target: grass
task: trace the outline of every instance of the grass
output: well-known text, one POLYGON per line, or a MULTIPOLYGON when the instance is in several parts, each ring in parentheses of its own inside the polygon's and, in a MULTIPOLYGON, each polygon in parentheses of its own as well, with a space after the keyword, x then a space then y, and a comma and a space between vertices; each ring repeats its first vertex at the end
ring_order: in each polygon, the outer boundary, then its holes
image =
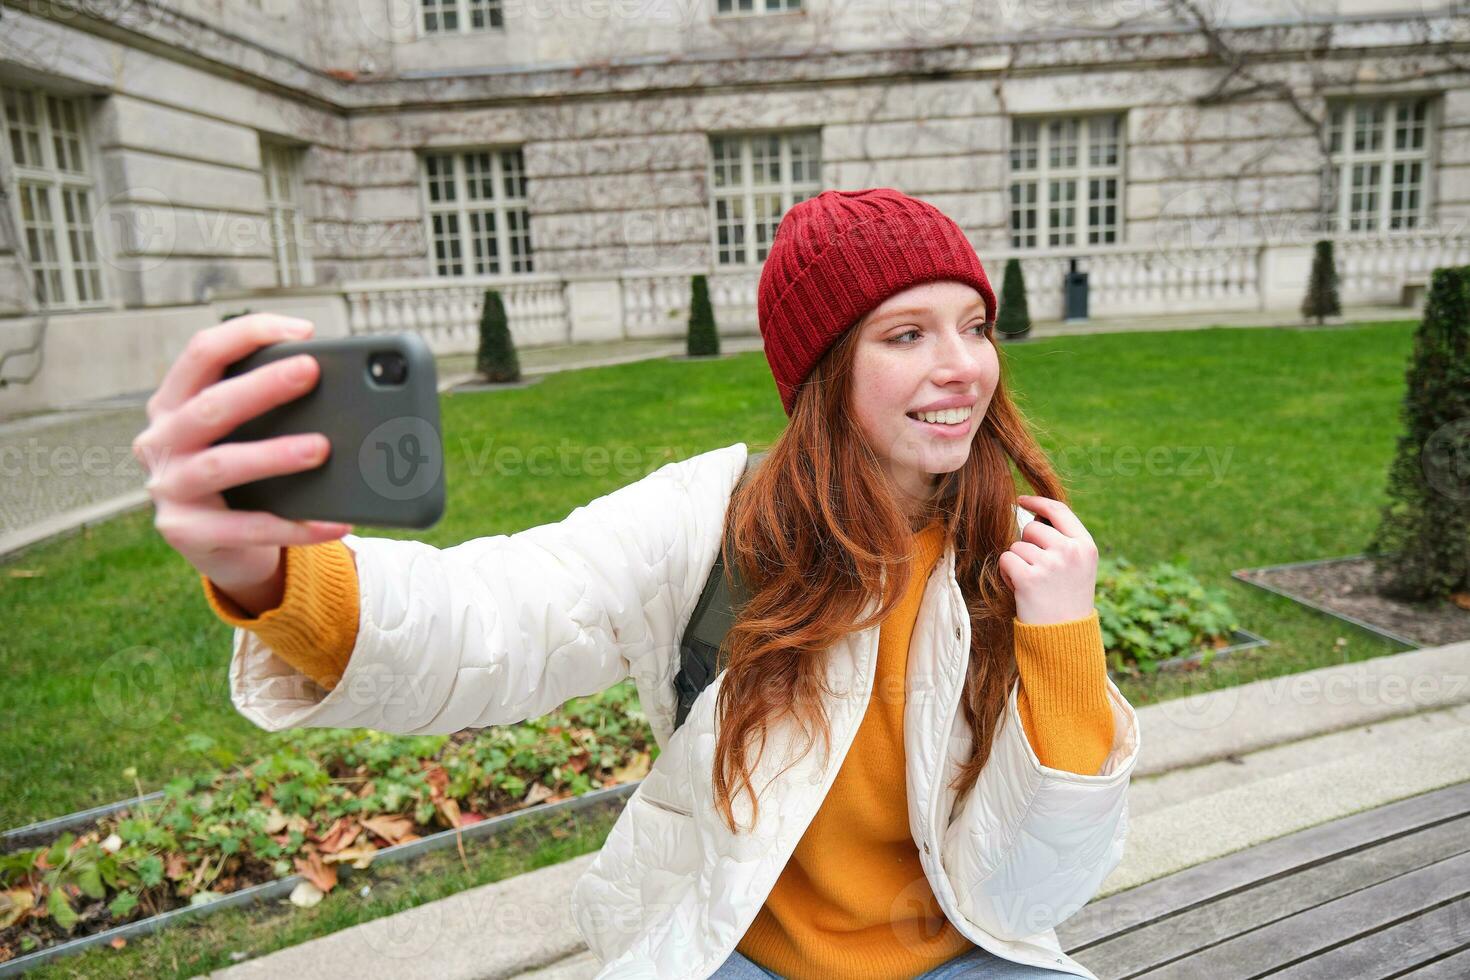
MULTIPOLYGON (((1121 685, 1134 704, 1401 650, 1398 645, 1228 578, 1233 568, 1354 553, 1362 549, 1383 503, 1414 323, 1398 322, 1314 329, 1228 329, 1066 337, 1006 346, 1012 386, 1070 487, 1070 503, 1102 548, 1140 562, 1182 559, 1208 583, 1225 587, 1242 624, 1273 642, 1195 673, 1121 685)), ((0 826, 9 827, 121 798, 136 791, 123 769, 133 766, 146 790, 195 765, 180 743, 188 732, 203 731, 246 756, 260 733, 232 709, 226 684, 231 631, 206 608, 195 572, 154 533, 150 507, 22 554, 5 567, 39 572, 30 578, 0 574, 0 669, 7 679, 0 696, 0 826)), ((358 527, 361 534, 419 538, 439 546, 561 519, 574 508, 668 462, 738 441, 767 446, 786 422, 761 353, 710 362, 653 361, 556 374, 529 388, 443 398, 449 504, 443 521, 425 532, 358 527)))

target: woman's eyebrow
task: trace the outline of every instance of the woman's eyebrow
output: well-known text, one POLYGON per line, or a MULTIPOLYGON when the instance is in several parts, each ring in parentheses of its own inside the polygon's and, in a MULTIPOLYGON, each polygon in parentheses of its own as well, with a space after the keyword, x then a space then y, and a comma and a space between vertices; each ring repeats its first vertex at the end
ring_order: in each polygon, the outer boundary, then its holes
MULTIPOLYGON (((933 312, 931 308, 917 307, 919 308, 908 308, 890 311, 877 318, 877 322, 885 322, 893 318, 928 315, 933 312)), ((978 310, 984 312, 986 308, 983 299, 979 299, 966 308, 966 313, 978 310)))

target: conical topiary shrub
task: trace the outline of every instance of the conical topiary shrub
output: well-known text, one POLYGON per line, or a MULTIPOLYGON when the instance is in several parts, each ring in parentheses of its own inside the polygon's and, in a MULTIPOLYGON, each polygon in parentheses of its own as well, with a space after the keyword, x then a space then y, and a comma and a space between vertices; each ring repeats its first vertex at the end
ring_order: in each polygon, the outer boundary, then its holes
POLYGON ((1316 243, 1308 287, 1301 309, 1302 316, 1306 319, 1316 319, 1318 324, 1323 323, 1326 317, 1341 315, 1341 310, 1338 295, 1338 283, 1332 241, 1322 240, 1316 243))
POLYGON ((486 289, 479 328, 479 344, 476 366, 477 372, 490 382, 516 382, 522 379, 517 355, 508 325, 508 318, 499 291, 486 289))
POLYGON ((1031 328, 1025 283, 1020 261, 1014 257, 1006 262, 996 330, 1007 336, 1022 336, 1028 333, 1031 328))
POLYGON ((709 298, 707 277, 702 274, 697 274, 692 277, 691 288, 692 292, 688 325, 687 354, 691 356, 711 356, 720 354, 719 341, 712 306, 709 298))
POLYGON ((1470 266, 1435 269, 1407 374, 1407 387, 1403 410, 1405 432, 1398 439, 1396 454, 1390 466, 1387 493, 1389 500, 1367 550, 1374 558, 1377 590, 1383 595, 1407 601, 1431 601, 1470 591, 1470 266))

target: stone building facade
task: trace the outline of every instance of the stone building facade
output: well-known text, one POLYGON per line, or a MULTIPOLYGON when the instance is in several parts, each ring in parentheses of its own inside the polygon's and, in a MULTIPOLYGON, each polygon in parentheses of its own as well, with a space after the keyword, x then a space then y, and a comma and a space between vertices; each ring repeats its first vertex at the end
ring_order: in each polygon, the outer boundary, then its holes
POLYGON ((753 334, 759 268, 784 209, 827 188, 894 187, 932 202, 961 223, 998 287, 1006 258, 1022 259, 1034 317, 1061 316, 1061 279, 1071 262, 1088 272, 1093 316, 1293 309, 1301 302, 1314 241, 1335 239, 1344 303, 1416 303, 1434 266, 1470 262, 1470 16, 1461 4, 1353 0, 321 0, 0 0, 0 211, 0 415, 153 387, 191 334, 239 310, 278 310, 315 319, 320 335, 413 329, 440 351, 472 350, 483 289, 501 289, 520 345, 683 334, 692 273, 707 273, 721 332, 753 334))

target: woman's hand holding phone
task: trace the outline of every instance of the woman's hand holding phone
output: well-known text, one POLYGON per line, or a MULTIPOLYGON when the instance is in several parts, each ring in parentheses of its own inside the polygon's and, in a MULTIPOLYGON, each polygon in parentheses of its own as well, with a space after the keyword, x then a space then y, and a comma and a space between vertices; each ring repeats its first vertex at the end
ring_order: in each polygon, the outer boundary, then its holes
POLYGON ((146 486, 155 504, 155 528, 189 563, 253 615, 280 603, 283 586, 282 547, 334 540, 351 531, 351 525, 325 521, 284 519, 268 512, 231 510, 220 491, 253 480, 311 469, 326 461, 330 447, 323 433, 303 433, 247 442, 214 443, 244 422, 311 390, 318 380, 320 367, 310 354, 279 360, 222 381, 225 367, 266 345, 312 337, 312 322, 274 313, 244 315, 201 331, 193 336, 147 403, 148 426, 132 441, 132 452, 150 475, 146 486))

